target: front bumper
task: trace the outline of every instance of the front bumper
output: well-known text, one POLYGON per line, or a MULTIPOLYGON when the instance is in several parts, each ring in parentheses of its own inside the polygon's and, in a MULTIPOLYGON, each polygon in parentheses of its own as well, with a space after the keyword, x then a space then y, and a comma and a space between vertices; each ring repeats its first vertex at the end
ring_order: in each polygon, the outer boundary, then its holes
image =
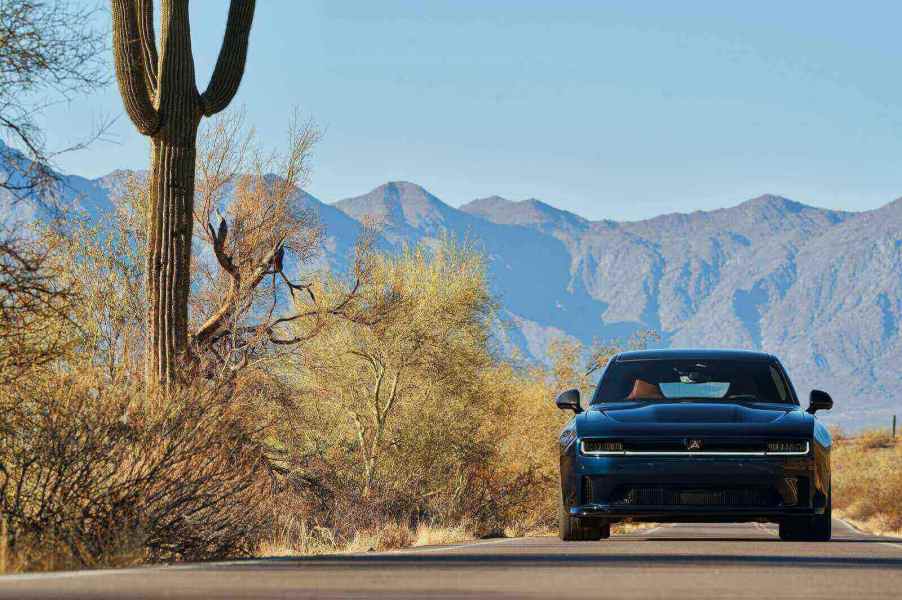
POLYGON ((576 454, 570 457, 572 462, 563 481, 565 503, 571 516, 582 518, 627 519, 665 521, 734 521, 763 519, 776 520, 792 516, 810 516, 824 513, 827 498, 817 490, 813 455, 786 457, 769 456, 741 457, 694 456, 688 457, 588 456, 576 454))

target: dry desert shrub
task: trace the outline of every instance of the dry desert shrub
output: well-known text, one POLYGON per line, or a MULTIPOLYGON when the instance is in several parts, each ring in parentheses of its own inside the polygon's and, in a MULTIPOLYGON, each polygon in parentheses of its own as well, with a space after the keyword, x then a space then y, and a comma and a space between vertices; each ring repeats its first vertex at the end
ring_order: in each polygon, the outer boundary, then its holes
MULTIPOLYGON (((229 343, 248 360, 227 361, 164 402, 146 400, 141 383, 144 337, 139 196, 127 193, 114 228, 101 234, 96 227, 75 222, 70 236, 52 236, 43 277, 74 299, 48 323, 66 344, 52 343, 53 353, 0 386, 0 509, 7 518, 10 553, 16 569, 119 565, 151 560, 192 559, 251 554, 321 553, 354 548, 388 548, 541 530, 553 523, 558 483, 556 434, 568 417, 553 406, 554 393, 571 386, 588 388, 584 348, 567 342, 555 345, 551 367, 516 363, 499 349, 496 335, 501 326, 489 288, 485 259, 476 249, 448 241, 412 248, 399 255, 370 254, 355 262, 352 276, 311 275, 286 310, 313 315, 313 321, 286 319, 279 339, 298 338, 298 345, 229 343)), ((221 295, 214 284, 199 286, 193 301, 203 316, 221 295)), ((595 364, 608 351, 591 352, 595 364)), ((259 316, 251 302, 245 317, 259 316)), ((278 305, 265 303, 268 316, 278 305)))
MULTIPOLYGON (((608 344, 592 351, 567 340, 552 345, 550 367, 515 363, 498 350, 496 336, 500 324, 489 288, 485 258, 475 248, 448 240, 437 244, 416 246, 396 255, 374 255, 367 279, 358 292, 362 305, 384 305, 386 295, 394 299, 392 310, 377 321, 338 319, 325 321, 319 334, 276 370, 294 400, 275 427, 273 439, 280 452, 275 462, 291 490, 292 508, 283 512, 271 547, 319 550, 325 546, 345 548, 384 544, 398 532, 452 531, 451 538, 495 537, 544 530, 554 524, 559 486, 557 433, 570 416, 554 407, 554 393, 572 386, 591 391, 591 371, 615 350, 608 344)), ((330 280, 314 290, 327 305, 330 297, 346 294, 340 281, 330 280)), ((389 546, 412 543, 405 534, 389 546)))
MULTIPOLYGON (((338 319, 324 323, 320 334, 277 370, 293 400, 284 418, 276 419, 273 445, 280 450, 274 462, 293 491, 291 516, 274 535, 284 543, 284 531, 302 532, 304 541, 287 546, 320 548, 322 542, 309 543, 311 532, 330 530, 338 547, 357 546, 361 536, 385 538, 392 531, 421 530, 423 526, 459 531, 465 526, 468 537, 498 533, 516 523, 528 528, 551 518, 556 470, 555 438, 564 418, 551 401, 552 389, 543 370, 516 367, 501 360, 493 348, 494 302, 488 291, 484 258, 471 248, 446 241, 438 246, 413 248, 397 256, 374 256, 367 281, 358 293, 364 306, 384 304, 386 294, 395 299, 392 311, 376 321, 338 319)), ((326 304, 330 295, 342 295, 341 282, 327 282, 315 292, 326 304)))
POLYGON ((71 312, 75 299, 74 291, 64 278, 54 254, 56 247, 37 238, 38 233, 25 228, 25 234, 14 235, 8 224, 0 221, 0 385, 9 385, 35 368, 52 363, 73 346, 74 324, 71 320, 71 312))
POLYGON ((895 444, 895 440, 888 431, 880 430, 872 430, 863 432, 854 438, 854 442, 860 447, 864 449, 869 449, 892 448, 895 444))
POLYGON ((400 524, 390 523, 383 527, 378 533, 377 541, 375 546, 375 550, 380 551, 398 549, 408 547, 412 545, 414 541, 414 534, 406 524, 400 524))
POLYGON ((129 564, 148 560, 201 559, 252 553, 270 519, 264 505, 270 496, 271 481, 260 444, 250 434, 228 398, 209 388, 198 389, 158 406, 144 406, 126 387, 100 385, 88 374, 63 374, 17 387, 14 394, 0 389, 0 509, 7 520, 10 563, 18 570, 129 564))
POLYGON ((870 529, 886 532, 897 532, 902 529, 902 445, 885 432, 864 432, 857 438, 850 438, 835 444, 832 454, 832 464, 833 500, 834 506, 842 515, 861 523, 870 529))

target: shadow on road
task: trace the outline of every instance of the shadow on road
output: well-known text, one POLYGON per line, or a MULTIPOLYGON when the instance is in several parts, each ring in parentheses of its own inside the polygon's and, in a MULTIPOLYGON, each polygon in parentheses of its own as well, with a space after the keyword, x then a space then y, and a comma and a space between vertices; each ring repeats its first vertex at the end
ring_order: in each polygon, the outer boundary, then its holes
POLYGON ((775 537, 728 537, 724 536, 718 537, 663 537, 612 538, 608 543, 621 541, 630 542, 647 542, 651 543, 674 542, 732 542, 741 543, 745 542, 752 543, 779 543, 782 541, 775 537))
MULTIPOLYGON (((651 553, 620 555, 596 554, 501 554, 456 553, 452 554, 388 554, 368 556, 349 556, 283 557, 266 559, 263 564, 259 561, 246 565, 248 569, 267 569, 296 568, 301 564, 329 567, 351 566, 355 568, 416 567, 466 566, 476 568, 585 567, 589 568, 609 566, 676 566, 685 565, 719 567, 750 567, 844 569, 868 569, 879 568, 902 569, 902 558, 831 556, 753 555, 738 555, 734 556, 699 554, 683 554, 675 555, 651 553)), ((233 564, 224 568, 213 564, 206 568, 212 570, 223 568, 231 571, 244 568, 241 564, 233 564)))
MULTIPOLYGON (((755 537, 662 537, 652 537, 612 538, 612 542, 620 541, 662 543, 663 542, 745 542, 786 544, 776 536, 767 538, 755 537)), ((866 539, 856 538, 850 539, 834 538, 830 543, 865 543, 876 544, 901 541, 894 538, 884 538, 866 539)), ((822 543, 818 543, 819 548, 822 543)))

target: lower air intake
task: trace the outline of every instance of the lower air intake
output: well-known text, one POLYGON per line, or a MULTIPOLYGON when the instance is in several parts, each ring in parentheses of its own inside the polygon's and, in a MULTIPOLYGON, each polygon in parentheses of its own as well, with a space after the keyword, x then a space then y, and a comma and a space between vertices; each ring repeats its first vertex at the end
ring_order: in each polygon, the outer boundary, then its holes
POLYGON ((774 489, 742 488, 696 489, 680 488, 649 487, 632 487, 616 490, 611 499, 611 504, 634 506, 739 507, 774 507, 779 505, 781 501, 780 495, 774 489))
POLYGON ((583 503, 589 503, 593 502, 593 487, 591 479, 588 477, 583 477, 582 482, 582 499, 583 503))

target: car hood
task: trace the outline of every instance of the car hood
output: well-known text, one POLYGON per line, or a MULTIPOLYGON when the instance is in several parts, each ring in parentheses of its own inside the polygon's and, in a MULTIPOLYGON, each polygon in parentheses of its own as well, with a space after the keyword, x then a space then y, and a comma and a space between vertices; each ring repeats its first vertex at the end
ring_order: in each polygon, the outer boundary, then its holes
POLYGON ((755 403, 700 402, 688 402, 624 403, 608 404, 592 408, 584 414, 584 421, 580 434, 637 434, 648 433, 685 435, 690 434, 713 435, 811 435, 812 418, 797 406, 755 403))

